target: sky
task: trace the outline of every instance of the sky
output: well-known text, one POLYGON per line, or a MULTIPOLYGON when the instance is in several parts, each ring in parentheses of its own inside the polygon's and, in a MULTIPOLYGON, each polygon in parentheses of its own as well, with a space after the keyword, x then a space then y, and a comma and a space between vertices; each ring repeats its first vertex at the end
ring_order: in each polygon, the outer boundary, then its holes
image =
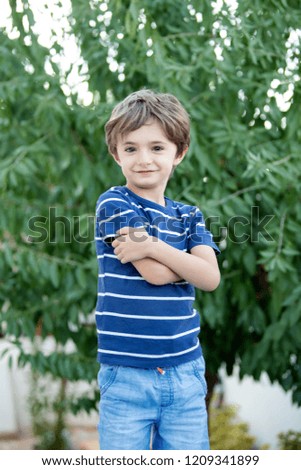
MULTIPOLYGON (((34 14, 35 24, 33 31, 37 36, 40 44, 50 49, 50 56, 45 65, 46 72, 50 75, 54 74, 51 63, 57 63, 61 71, 61 87, 67 98, 72 94, 76 94, 80 103, 87 106, 93 102, 93 95, 89 90, 88 78, 89 74, 88 67, 81 56, 80 46, 74 35, 67 16, 72 12, 72 5, 71 0, 54 0, 50 1, 32 0, 27 0, 34 14), (64 49, 59 56, 52 46, 55 40, 64 49)), ((301 40, 301 29, 292 30, 286 44, 287 49, 286 68, 276 71, 278 76, 271 82, 270 87, 267 91, 267 103, 264 110, 256 110, 263 115, 269 111, 269 101, 274 98, 280 110, 284 112, 290 108, 294 93, 294 83, 289 83, 285 92, 281 93, 277 90, 281 83, 279 76, 283 76, 283 83, 287 80, 287 76, 293 76, 295 82, 301 79, 297 74, 299 61, 295 56, 296 48, 300 54, 301 40)), ((10 8, 8 0, 0 0, 1 9, 0 22, 0 27, 5 27, 11 39, 16 38, 19 33, 12 28, 12 22, 10 18, 10 8)), ((217 0, 211 2, 213 14, 218 14, 226 3, 232 20, 238 24, 240 20, 235 14, 239 3, 235 0, 217 0)), ((118 64, 114 57, 115 51, 109 48, 107 60, 109 68, 112 73, 117 73, 120 81, 125 80, 124 69, 125 64, 118 64)), ((223 41, 224 47, 231 47, 231 38, 227 36, 227 31, 217 20, 212 26, 223 41)), ((109 25, 111 14, 106 0, 99 0, 100 19, 109 25)), ((213 42, 212 44, 217 60, 223 60, 223 47, 213 42)), ((202 19, 202 14, 195 11, 192 5, 188 5, 188 10, 190 14, 195 16, 197 21, 201 23, 202 19)), ((17 7, 19 11, 23 11, 22 0, 17 0, 17 7)), ((272 125, 268 119, 263 119, 265 127, 269 129, 272 125)), ((148 39, 149 49, 147 54, 152 55, 152 40, 148 39)), ((28 21, 24 20, 23 25, 25 29, 29 29, 28 21)), ((26 39, 30 46, 30 35, 26 39)), ((285 118, 281 124, 285 127, 285 118)), ((28 65, 28 72, 33 73, 28 65)), ((243 90, 240 97, 243 98, 243 90)))
MULTIPOLYGON (((93 95, 89 90, 87 78, 88 76, 88 69, 81 56, 81 52, 75 37, 71 31, 71 27, 69 23, 68 16, 72 11, 71 0, 63 0, 59 2, 56 0, 49 1, 33 0, 27 0, 34 14, 35 24, 33 31, 38 37, 38 42, 43 46, 49 48, 51 60, 48 60, 45 64, 45 70, 49 75, 53 75, 54 73, 51 63, 57 63, 60 68, 62 77, 61 82, 62 89, 67 98, 72 93, 78 94, 80 103, 87 106, 93 101, 93 95), (63 47, 62 55, 58 55, 52 47, 55 41, 63 47), (78 73, 81 68, 81 74, 78 73), (86 76, 82 74, 86 72, 86 76)), ((18 37, 18 32, 12 28, 12 22, 10 18, 10 8, 8 0, 0 0, 1 8, 0 27, 5 27, 11 40, 18 37)), ((22 1, 17 0, 17 5, 18 11, 23 11, 22 1)), ((24 20, 23 25, 26 31, 29 27, 28 21, 24 20)), ((30 36, 24 39, 30 45, 30 36)), ((27 72, 32 73, 29 65, 27 66, 27 72)))

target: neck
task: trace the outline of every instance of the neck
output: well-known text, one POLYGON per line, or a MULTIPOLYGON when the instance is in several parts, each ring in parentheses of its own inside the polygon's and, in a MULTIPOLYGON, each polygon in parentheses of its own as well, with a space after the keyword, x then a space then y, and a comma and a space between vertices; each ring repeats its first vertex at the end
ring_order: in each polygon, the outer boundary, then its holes
POLYGON ((151 201, 160 205, 165 206, 164 192, 160 190, 153 190, 141 188, 132 187, 131 185, 126 185, 130 190, 140 197, 147 199, 151 201))

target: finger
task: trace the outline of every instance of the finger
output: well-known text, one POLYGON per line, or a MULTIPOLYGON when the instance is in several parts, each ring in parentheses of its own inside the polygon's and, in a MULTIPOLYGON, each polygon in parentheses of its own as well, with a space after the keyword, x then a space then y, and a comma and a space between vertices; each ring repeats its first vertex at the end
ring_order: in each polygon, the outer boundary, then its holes
POLYGON ((126 235, 129 234, 131 228, 129 227, 124 227, 118 230, 117 231, 116 233, 117 237, 122 235, 126 235))
POLYGON ((117 246, 114 250, 114 253, 118 258, 120 253, 121 253, 120 250, 120 248, 119 250, 117 246))
POLYGON ((125 257, 122 253, 121 251, 117 251, 117 253, 115 249, 114 252, 116 255, 118 260, 123 264, 125 264, 127 261, 125 257))
POLYGON ((114 239, 114 240, 111 245, 113 246, 111 247, 115 247, 114 248, 118 246, 120 242, 118 239, 114 239))

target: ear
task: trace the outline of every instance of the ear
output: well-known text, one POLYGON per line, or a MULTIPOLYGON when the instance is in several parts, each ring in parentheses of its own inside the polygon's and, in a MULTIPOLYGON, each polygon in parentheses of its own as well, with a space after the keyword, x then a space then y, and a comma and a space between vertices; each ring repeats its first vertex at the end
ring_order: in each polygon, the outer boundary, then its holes
POLYGON ((188 146, 187 146, 182 153, 176 156, 174 162, 174 166, 177 166, 181 163, 185 156, 189 148, 188 146))
POLYGON ((117 153, 117 152, 113 154, 112 155, 116 163, 120 166, 121 166, 120 158, 119 157, 117 153))

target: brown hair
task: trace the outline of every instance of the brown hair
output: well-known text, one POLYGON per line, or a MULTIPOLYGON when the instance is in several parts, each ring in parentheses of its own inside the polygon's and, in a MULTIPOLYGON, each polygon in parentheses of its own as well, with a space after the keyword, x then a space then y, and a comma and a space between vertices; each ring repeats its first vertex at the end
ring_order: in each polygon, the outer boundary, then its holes
POLYGON ((116 148, 118 137, 123 136, 143 126, 148 121, 155 118, 160 124, 167 138, 177 146, 177 155, 179 155, 189 146, 190 140, 190 124, 188 114, 176 97, 167 93, 157 93, 151 90, 144 89, 135 92, 126 97, 123 101, 116 105, 112 112, 110 119, 105 125, 106 141, 109 150, 112 155, 116 154, 116 148))

